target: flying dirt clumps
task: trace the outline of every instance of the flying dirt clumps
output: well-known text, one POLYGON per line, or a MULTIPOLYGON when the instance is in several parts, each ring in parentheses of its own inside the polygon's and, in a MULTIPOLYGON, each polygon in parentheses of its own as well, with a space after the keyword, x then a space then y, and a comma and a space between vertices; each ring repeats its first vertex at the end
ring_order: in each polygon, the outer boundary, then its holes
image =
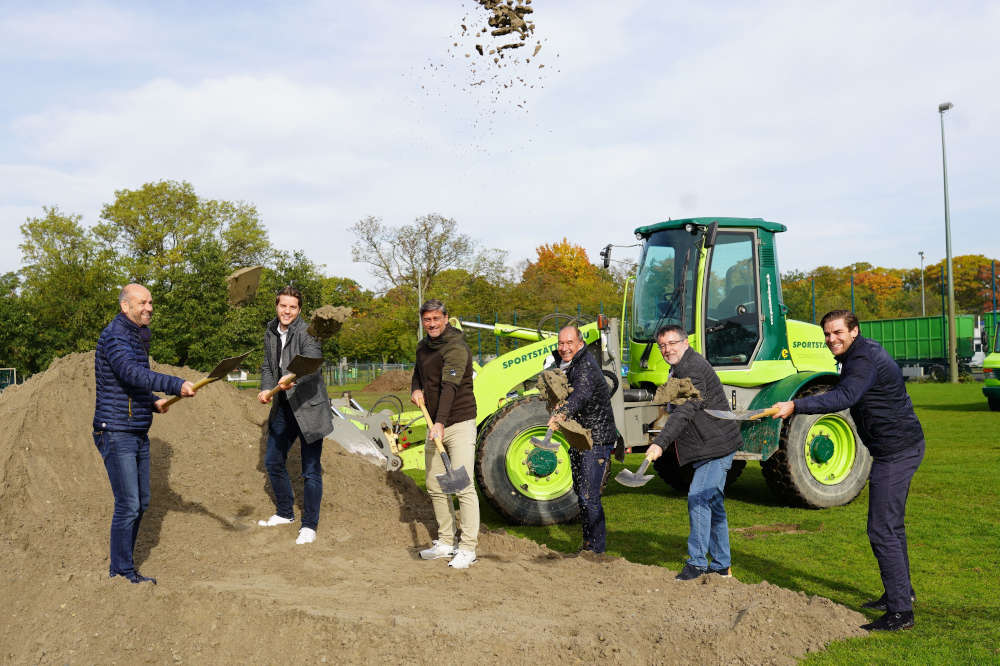
MULTIPOLYGON (((530 6, 531 0, 517 0, 516 5, 511 2, 502 0, 476 0, 479 4, 491 14, 488 20, 488 25, 493 28, 490 34, 495 37, 509 34, 516 31, 522 40, 527 38, 534 30, 534 23, 525 19, 526 15, 533 13, 533 9, 530 6)), ((518 43, 511 43, 499 48, 517 48, 523 45, 523 41, 518 43)))
POLYGON ((256 294, 261 274, 263 270, 263 266, 253 266, 251 267, 238 269, 226 278, 228 293, 228 300, 229 304, 235 307, 246 303, 252 300, 256 294))
POLYGON ((664 404, 668 403, 678 406, 683 404, 692 399, 701 399, 701 395, 697 388, 695 388, 689 378, 670 378, 668 381, 658 387, 653 399, 654 404, 664 404))
POLYGON ((351 307, 325 305, 312 312, 308 332, 312 336, 321 340, 327 339, 339 332, 344 322, 352 316, 353 311, 351 307))
MULTIPOLYGON (((546 401, 550 414, 561 403, 565 401, 573 390, 569 385, 565 373, 559 369, 543 371, 539 376, 536 384, 540 393, 546 401)), ((592 432, 573 419, 567 419, 559 423, 559 428, 570 446, 579 450, 590 450, 593 446, 592 432)))

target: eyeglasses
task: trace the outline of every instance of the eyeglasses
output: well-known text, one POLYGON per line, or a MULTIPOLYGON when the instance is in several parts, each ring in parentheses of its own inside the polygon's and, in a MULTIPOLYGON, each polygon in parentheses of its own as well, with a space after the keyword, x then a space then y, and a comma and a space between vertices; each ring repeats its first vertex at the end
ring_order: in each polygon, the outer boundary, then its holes
POLYGON ((684 341, 684 339, 678 339, 676 340, 669 340, 659 343, 658 344, 658 349, 663 350, 672 347, 684 341))

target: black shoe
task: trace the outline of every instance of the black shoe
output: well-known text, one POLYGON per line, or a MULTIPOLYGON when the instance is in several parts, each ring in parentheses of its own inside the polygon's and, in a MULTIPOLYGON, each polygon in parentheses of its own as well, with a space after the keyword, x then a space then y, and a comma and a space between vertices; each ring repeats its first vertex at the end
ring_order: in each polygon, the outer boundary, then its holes
POLYGON ((677 580, 681 580, 683 581, 696 579, 706 573, 706 570, 687 563, 680 573, 674 578, 677 580))
POLYGON ((111 574, 110 577, 121 576, 125 578, 134 584, 149 582, 155 585, 158 583, 155 578, 144 576, 137 571, 126 573, 111 574))
POLYGON ((724 569, 709 569, 708 572, 710 574, 714 574, 718 575, 723 578, 732 578, 731 567, 728 567, 724 569))
MULTIPOLYGON (((866 602, 861 604, 861 608, 879 611, 883 612, 883 613, 888 611, 887 600, 887 595, 884 593, 880 598, 866 602)), ((915 592, 911 589, 910 597, 911 603, 916 601, 915 592)))
POLYGON ((903 611, 899 612, 888 612, 876 620, 870 623, 861 626, 861 628, 870 631, 898 631, 913 628, 915 624, 914 615, 912 611, 903 611))

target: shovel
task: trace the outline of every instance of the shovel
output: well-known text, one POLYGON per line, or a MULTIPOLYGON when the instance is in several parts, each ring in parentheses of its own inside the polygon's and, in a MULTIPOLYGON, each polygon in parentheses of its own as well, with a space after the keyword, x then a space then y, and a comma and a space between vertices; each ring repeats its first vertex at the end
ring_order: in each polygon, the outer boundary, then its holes
POLYGON ((630 487, 639 487, 643 486, 655 476, 653 475, 646 475, 645 473, 651 461, 647 456, 643 461, 638 469, 634 473, 627 469, 623 469, 615 476, 615 480, 621 484, 630 487))
MULTIPOLYGON (((196 391, 206 385, 223 378, 230 372, 239 367, 242 362, 251 352, 249 351, 238 356, 225 359, 218 364, 211 372, 208 376, 200 380, 194 384, 194 390, 196 391)), ((169 406, 181 399, 181 396, 174 396, 165 403, 165 406, 169 406)))
MULTIPOLYGON (((322 357, 308 357, 301 355, 296 355, 288 365, 288 372, 280 378, 278 384, 287 384, 292 382, 298 377, 306 375, 316 371, 323 364, 324 360, 322 357)), ((276 386, 267 392, 268 399, 272 398, 280 390, 280 386, 276 386)))
POLYGON ((532 437, 529 442, 535 446, 535 447, 551 451, 555 451, 559 450, 561 446, 559 442, 552 442, 551 437, 553 433, 553 428, 549 427, 547 430, 543 439, 539 439, 536 437, 532 437))
POLYGON ((709 415, 717 418, 726 420, 747 421, 759 420, 769 416, 772 416, 778 412, 777 407, 768 407, 770 408, 736 412, 723 410, 707 409, 703 410, 709 415))
MULTIPOLYGON (((471 484, 471 480, 464 466, 456 470, 452 469, 451 461, 444 447, 440 438, 434 437, 435 444, 444 464, 446 470, 444 474, 434 475, 443 491, 448 494, 456 494, 471 484)), ((430 417, 425 405, 421 399, 419 405, 429 430, 433 425, 433 421, 430 417)))

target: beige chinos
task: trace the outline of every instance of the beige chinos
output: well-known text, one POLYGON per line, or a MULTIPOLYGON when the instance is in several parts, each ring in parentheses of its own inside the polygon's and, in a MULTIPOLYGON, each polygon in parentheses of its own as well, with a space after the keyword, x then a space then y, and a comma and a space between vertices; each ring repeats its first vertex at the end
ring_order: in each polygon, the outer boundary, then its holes
MULTIPOLYGON (((431 440, 425 446, 426 488, 430 497, 438 527, 438 540, 445 545, 455 545, 454 505, 450 496, 442 491, 436 477, 446 471, 436 446, 431 440)), ((442 442, 449 456, 453 469, 465 468, 471 480, 475 462, 476 428, 475 419, 469 419, 445 428, 442 442)), ((461 538, 458 548, 476 552, 480 522, 479 504, 474 482, 470 484, 456 495, 459 503, 461 538)))

